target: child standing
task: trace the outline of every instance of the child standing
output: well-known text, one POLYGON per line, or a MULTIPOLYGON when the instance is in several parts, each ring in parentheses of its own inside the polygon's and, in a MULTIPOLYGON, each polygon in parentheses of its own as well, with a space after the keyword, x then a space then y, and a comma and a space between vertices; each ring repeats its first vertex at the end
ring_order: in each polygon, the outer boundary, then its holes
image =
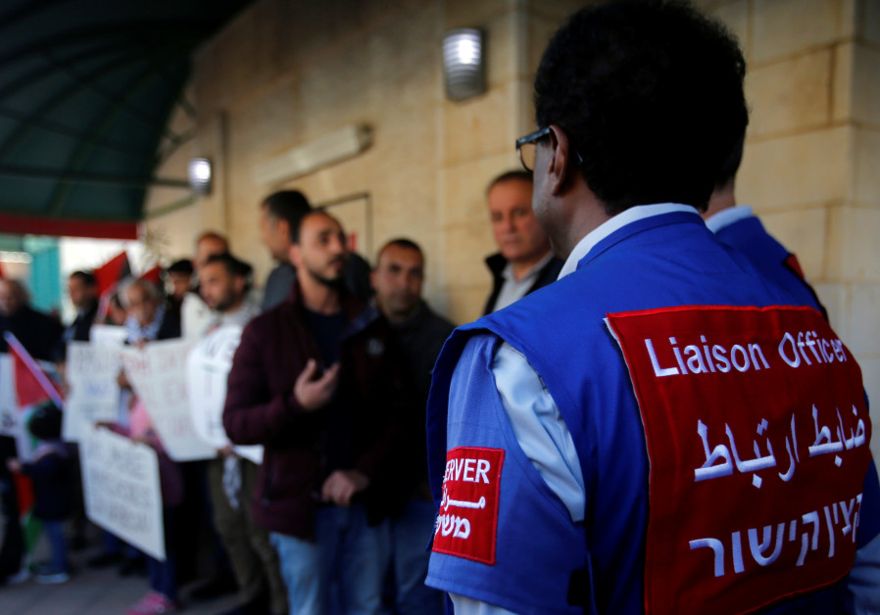
POLYGON ((24 463, 15 458, 8 461, 10 471, 21 472, 30 477, 33 483, 35 499, 33 514, 41 523, 51 548, 51 558, 49 562, 37 567, 35 579, 41 584, 59 584, 69 581, 66 540, 64 534, 64 523, 72 512, 71 486, 72 472, 72 461, 69 450, 61 440, 62 414, 54 403, 46 402, 34 411, 27 425, 28 430, 39 442, 32 459, 24 463))

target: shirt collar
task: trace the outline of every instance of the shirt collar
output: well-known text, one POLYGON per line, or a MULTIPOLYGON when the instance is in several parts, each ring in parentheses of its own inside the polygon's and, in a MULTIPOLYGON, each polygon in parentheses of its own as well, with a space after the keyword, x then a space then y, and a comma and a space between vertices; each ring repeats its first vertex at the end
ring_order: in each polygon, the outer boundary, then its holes
POLYGON ((709 230, 714 233, 718 233, 722 229, 734 223, 754 215, 751 207, 747 206, 733 206, 720 211, 706 220, 706 225, 709 230))
POLYGON ((578 242, 566 260, 557 279, 560 279, 574 272, 577 268, 578 263, 602 240, 623 227, 643 219, 669 213, 680 212, 698 214, 695 208, 689 205, 669 203, 646 205, 632 207, 614 216, 591 231, 578 242))
POLYGON ((518 280, 514 279, 512 263, 508 262, 503 271, 502 270, 502 275, 505 279, 515 283, 520 284, 532 278, 536 277, 539 272, 551 261, 554 256, 552 251, 548 251, 547 254, 534 264, 528 272, 518 280))

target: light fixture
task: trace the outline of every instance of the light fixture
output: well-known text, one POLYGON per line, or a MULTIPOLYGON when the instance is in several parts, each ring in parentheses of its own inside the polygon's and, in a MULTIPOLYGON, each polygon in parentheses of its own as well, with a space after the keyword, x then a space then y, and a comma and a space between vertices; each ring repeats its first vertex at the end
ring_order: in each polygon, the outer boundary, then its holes
POLYGON ((188 178, 189 184, 193 191, 198 194, 205 195, 210 193, 212 184, 212 165, 210 159, 200 157, 190 159, 188 166, 188 178))
POLYGON ((448 31, 443 40, 443 54, 446 94, 449 99, 455 101, 463 101, 486 92, 485 64, 485 36, 482 30, 474 28, 460 28, 448 31))

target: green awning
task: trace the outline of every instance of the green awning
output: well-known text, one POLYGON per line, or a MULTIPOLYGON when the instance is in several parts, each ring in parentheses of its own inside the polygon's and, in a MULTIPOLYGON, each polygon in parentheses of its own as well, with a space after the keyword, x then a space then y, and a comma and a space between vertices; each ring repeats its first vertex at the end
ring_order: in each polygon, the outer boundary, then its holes
POLYGON ((4 0, 0 5, 0 232, 118 236, 130 236, 137 222, 141 220, 146 189, 151 183, 185 187, 184 178, 154 179, 154 171, 164 155, 192 136, 168 131, 168 117, 177 106, 192 114, 196 113, 181 91, 189 76, 191 54, 197 46, 239 11, 250 0, 118 0, 111 2, 92 0, 4 0))

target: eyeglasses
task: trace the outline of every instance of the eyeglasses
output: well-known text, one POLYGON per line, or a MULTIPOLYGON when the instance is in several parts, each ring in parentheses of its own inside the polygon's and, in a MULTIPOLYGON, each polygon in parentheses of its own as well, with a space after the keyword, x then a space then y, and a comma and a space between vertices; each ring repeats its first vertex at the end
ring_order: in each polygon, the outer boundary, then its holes
POLYGON ((526 171, 533 172, 535 163, 537 143, 542 139, 551 134, 551 127, 545 127, 521 137, 516 140, 516 148, 519 154, 521 164, 526 171))

